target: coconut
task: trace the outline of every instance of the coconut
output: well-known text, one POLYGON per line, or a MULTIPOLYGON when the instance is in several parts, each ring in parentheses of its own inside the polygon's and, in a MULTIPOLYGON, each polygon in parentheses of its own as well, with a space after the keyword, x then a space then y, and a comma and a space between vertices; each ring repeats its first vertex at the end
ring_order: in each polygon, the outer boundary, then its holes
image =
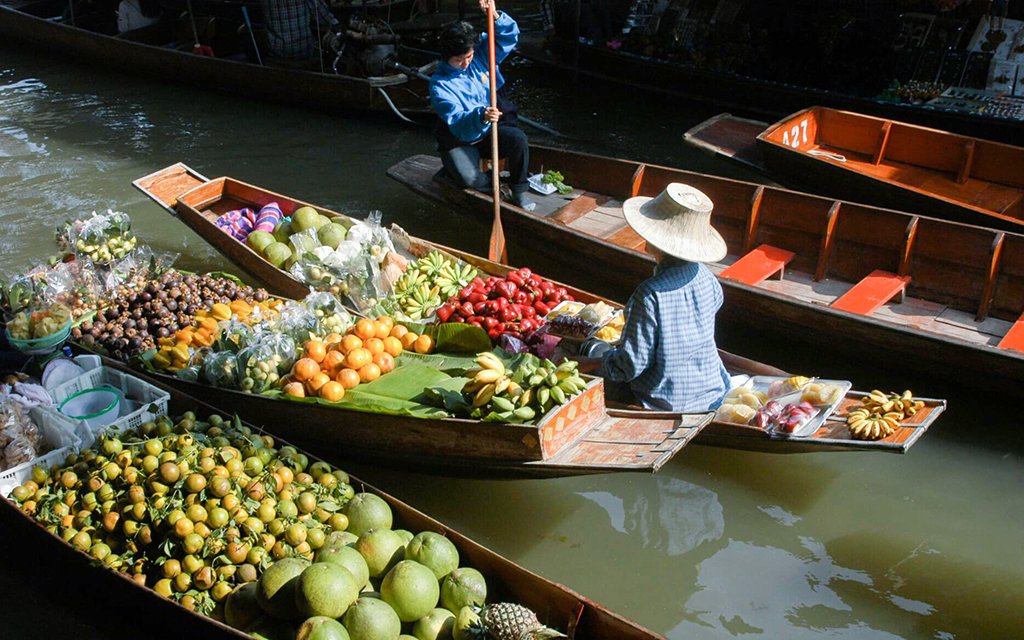
POLYGON ((440 596, 441 606, 456 613, 463 607, 472 605, 482 606, 486 600, 487 588, 485 579, 479 571, 470 567, 460 567, 451 572, 441 581, 440 596))
POLYGON ((312 228, 318 228, 320 225, 320 214, 312 207, 305 206, 296 210, 292 215, 292 232, 300 232, 312 228))
POLYGON ((355 577, 345 568, 337 563, 318 562, 311 565, 302 572, 295 587, 295 602, 299 612, 306 616, 325 616, 338 619, 358 597, 360 588, 355 577))
POLYGON ((292 252, 288 245, 281 242, 273 242, 265 248, 263 255, 270 263, 279 268, 292 257, 292 252))
POLYGON ((349 546, 333 547, 325 546, 316 553, 316 562, 332 563, 344 567, 352 574, 361 589, 369 583, 369 568, 363 556, 354 548, 349 546))
POLYGON ((318 233, 318 237, 322 245, 330 247, 335 250, 347 236, 347 229, 342 225, 335 223, 330 223, 319 228, 318 233))
POLYGON ((412 625, 412 635, 418 640, 451 640, 456 617, 452 612, 438 606, 412 625))
POLYGON ((439 599, 439 585, 431 569, 417 562, 410 560, 403 560, 395 565, 387 574, 381 584, 381 599, 390 604, 403 622, 413 622, 425 616, 435 608, 439 599))
POLYGON ((406 546, 405 558, 417 561, 431 569, 438 580, 442 579, 459 566, 459 553, 455 546, 447 537, 432 531, 422 531, 414 536, 406 546))
POLYGON ((371 529, 362 535, 353 547, 362 555, 366 563, 371 577, 378 577, 382 576, 393 566, 404 558, 404 544, 400 535, 389 529, 371 529))
POLYGON ((351 640, 396 640, 401 632, 401 621, 393 609, 384 601, 372 598, 360 597, 348 610, 343 619, 343 623, 349 633, 351 640))
POLYGON ((252 232, 247 236, 246 243, 248 246, 256 252, 262 255, 266 247, 275 242, 276 241, 273 234, 265 231, 257 230, 252 232))
POLYGON ((294 591, 298 578, 309 565, 308 561, 298 558, 284 558, 270 565, 257 582, 257 601, 262 609, 267 613, 276 618, 285 619, 297 617, 298 613, 295 602, 295 595, 294 591))
POLYGON ((325 616, 316 616, 308 619, 301 625, 296 634, 295 640, 350 640, 350 636, 344 626, 336 620, 325 616))
POLYGON ((393 518, 390 506, 381 498, 374 494, 364 492, 354 495, 346 505, 343 512, 349 519, 348 531, 358 536, 371 529, 391 529, 393 518))

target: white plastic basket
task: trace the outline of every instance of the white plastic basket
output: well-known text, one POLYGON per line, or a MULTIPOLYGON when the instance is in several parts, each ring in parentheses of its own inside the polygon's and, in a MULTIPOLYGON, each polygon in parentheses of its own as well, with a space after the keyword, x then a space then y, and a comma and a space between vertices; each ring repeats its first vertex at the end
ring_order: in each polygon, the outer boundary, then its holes
POLYGON ((123 394, 119 416, 108 424, 97 425, 88 429, 90 438, 82 443, 83 448, 92 446, 95 436, 104 431, 112 431, 117 433, 136 428, 143 424, 167 413, 170 394, 135 376, 100 365, 98 359, 76 358, 76 360, 87 372, 49 391, 57 405, 72 395, 86 389, 109 385, 123 394))
POLYGON ((32 469, 38 466, 48 468, 53 465, 63 463, 67 456, 78 450, 81 445, 81 428, 75 422, 50 407, 36 407, 30 410, 29 415, 42 432, 43 440, 51 450, 29 461, 0 472, 0 495, 8 496, 12 490, 30 478, 32 469))

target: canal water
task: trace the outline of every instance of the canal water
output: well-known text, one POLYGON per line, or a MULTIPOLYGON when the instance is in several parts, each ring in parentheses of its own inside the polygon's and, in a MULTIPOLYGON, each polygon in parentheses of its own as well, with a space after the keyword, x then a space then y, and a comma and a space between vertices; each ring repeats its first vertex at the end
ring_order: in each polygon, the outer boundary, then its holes
MULTIPOLYGON (((801 373, 949 399, 949 411, 908 454, 844 453, 781 455, 689 446, 656 475, 622 474, 551 480, 508 481, 436 477, 347 461, 350 471, 523 565, 669 638, 1019 638, 1024 607, 1024 469, 1020 395, 964 389, 953 371, 944 379, 924 377, 879 353, 852 360, 806 344, 771 341, 759 332, 721 333, 720 346, 801 373)), ((180 254, 179 265, 192 270, 236 270, 183 225, 132 188, 131 180, 181 160, 207 176, 228 175, 360 217, 376 209, 411 232, 478 253, 484 252, 490 222, 425 202, 385 176, 386 167, 409 155, 434 150, 428 129, 401 124, 396 118, 332 115, 105 74, 68 62, 0 49, 0 270, 17 272, 53 250, 53 228, 66 217, 109 208, 130 213, 138 237, 157 249, 180 254)), ((613 88, 573 85, 529 65, 509 65, 507 71, 523 113, 573 137, 571 144, 588 151, 746 177, 734 168, 684 147, 682 131, 714 113, 613 88)), ((130 631, 98 614, 117 609, 98 594, 55 591, 55 578, 33 575, 31 558, 13 570, 0 563, 0 637, 120 638, 130 631), (70 597, 96 603, 96 617, 66 605, 70 597)), ((516 263, 533 265, 526 246, 518 251, 516 263)), ((567 140, 534 136, 555 145, 567 140)))

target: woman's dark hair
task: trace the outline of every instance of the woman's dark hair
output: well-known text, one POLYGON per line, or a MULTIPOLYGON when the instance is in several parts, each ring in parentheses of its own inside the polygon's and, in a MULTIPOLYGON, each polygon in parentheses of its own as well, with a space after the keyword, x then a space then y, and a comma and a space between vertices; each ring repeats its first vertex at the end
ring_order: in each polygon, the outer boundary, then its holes
POLYGON ((463 21, 456 21, 447 25, 440 34, 438 39, 440 52, 442 60, 446 60, 452 57, 466 54, 476 46, 479 38, 477 31, 470 23, 463 21))

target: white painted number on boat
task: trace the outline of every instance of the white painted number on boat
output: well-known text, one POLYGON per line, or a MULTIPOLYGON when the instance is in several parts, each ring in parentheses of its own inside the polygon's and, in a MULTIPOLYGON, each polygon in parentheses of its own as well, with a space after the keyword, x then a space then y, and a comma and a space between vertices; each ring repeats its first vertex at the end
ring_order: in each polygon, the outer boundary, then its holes
POLYGON ((801 144, 806 144, 808 140, 807 132, 808 120, 805 119, 794 125, 790 131, 783 131, 783 144, 797 149, 801 144))

